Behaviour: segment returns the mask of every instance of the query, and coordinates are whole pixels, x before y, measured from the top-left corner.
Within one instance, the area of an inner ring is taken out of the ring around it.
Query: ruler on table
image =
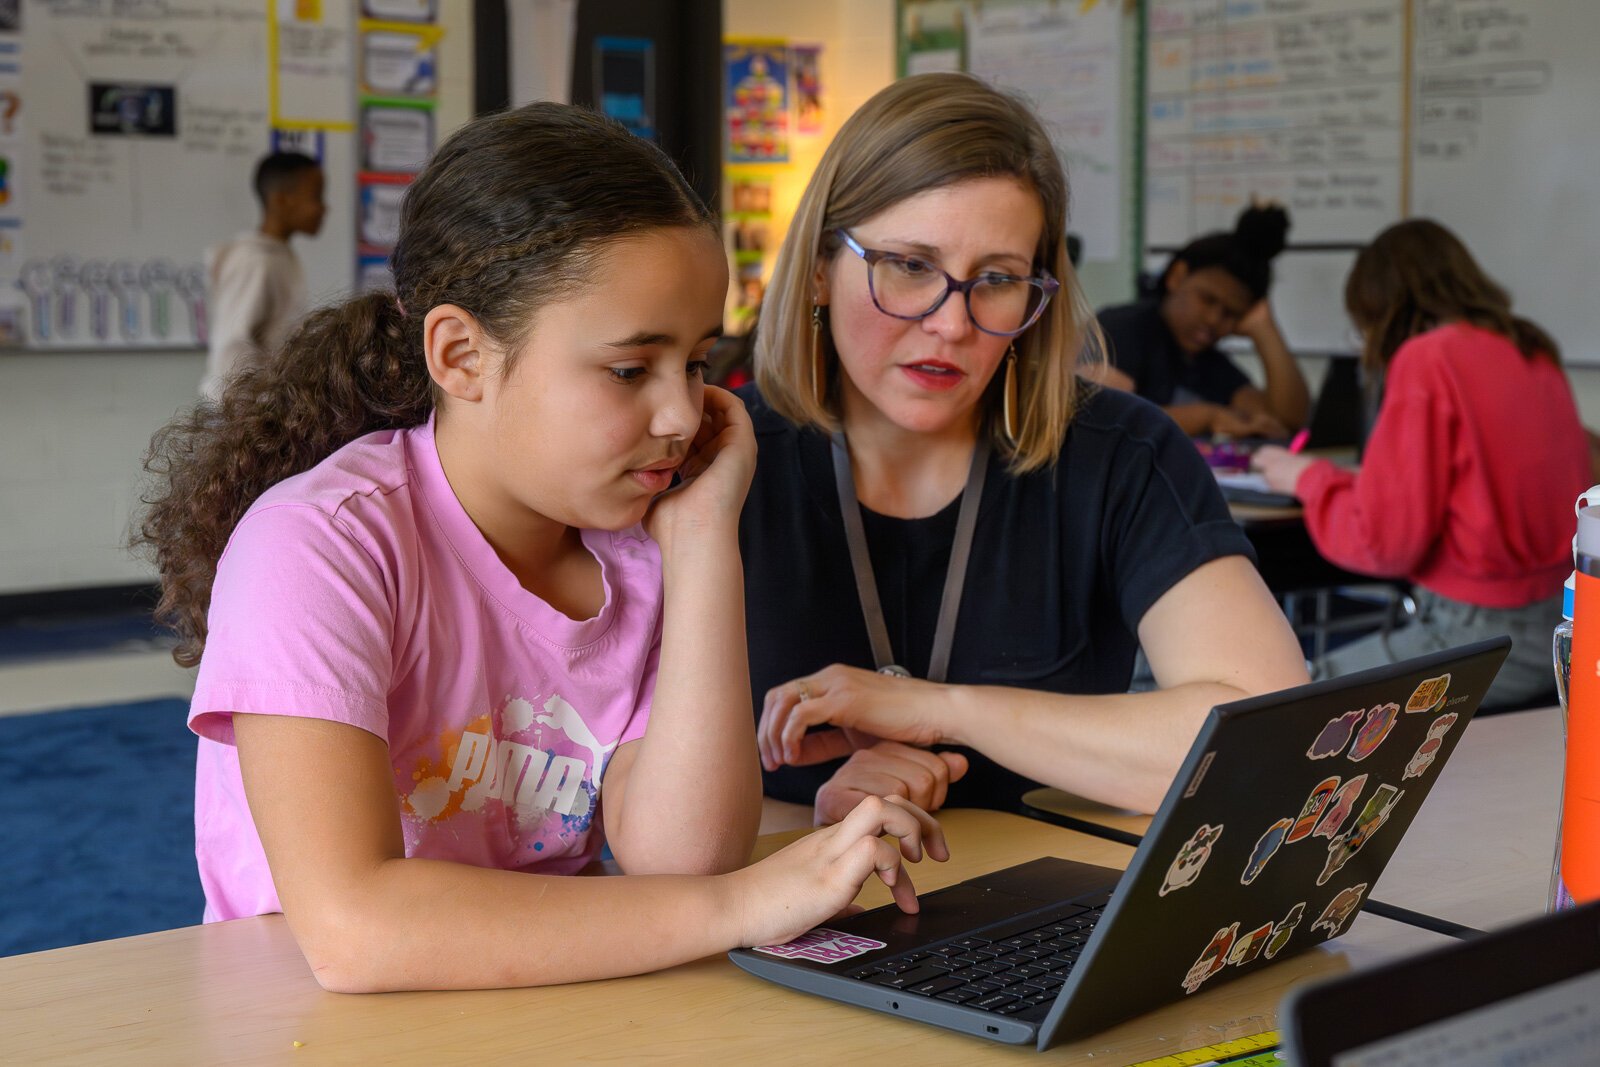
[[[1276,1052],[1279,1042],[1278,1031],[1268,1031],[1262,1033],[1140,1062],[1129,1067],[1204,1067],[1215,1064],[1231,1067],[1270,1067],[1281,1062]]]

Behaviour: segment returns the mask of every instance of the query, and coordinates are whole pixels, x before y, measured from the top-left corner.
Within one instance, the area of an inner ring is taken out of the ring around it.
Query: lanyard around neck
[[[842,433],[833,434],[832,451],[836,487],[859,598],[878,672],[910,677],[910,672],[894,660],[866,540],[861,511],[854,484],[847,445]],[[954,630],[973,541],[990,452],[987,438],[980,432],[973,454],[962,497],[934,635],[927,679],[936,682],[945,681],[952,649]]]

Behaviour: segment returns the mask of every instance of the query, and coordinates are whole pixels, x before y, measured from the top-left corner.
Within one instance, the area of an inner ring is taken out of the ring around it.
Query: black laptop
[[[1303,987],[1290,995],[1280,1015],[1284,1045],[1298,1067],[1588,1067],[1600,1061],[1600,902],[1512,926],[1462,943]]]
[[[908,916],[891,905],[829,923],[786,945],[733,951],[732,962],[755,975],[804,991],[1005,1043],[1049,1045],[1084,1036],[1324,943],[1348,930],[1510,649],[1502,638],[1213,708],[1125,873],[1057,858],[1043,858],[920,896],[921,912]]]

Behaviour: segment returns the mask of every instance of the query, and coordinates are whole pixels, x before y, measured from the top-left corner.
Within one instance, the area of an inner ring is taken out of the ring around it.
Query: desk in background
[[[632,978],[531,989],[353,995],[330,994],[318,988],[282,917],[274,915],[0,959],[0,1063],[196,1063],[290,1061],[300,1065],[340,1062],[632,1062],[642,1059],[783,1063],[862,1062],[883,1054],[924,1067],[974,1062],[1124,1064],[1274,1029],[1281,995],[1293,984],[1448,942],[1437,935],[1364,914],[1337,941],[1123,1024],[1094,1038],[1039,1055],[779,988],[746,975],[720,956]],[[953,853],[949,864],[922,863],[911,872],[923,891],[1042,855],[1058,855],[1121,869],[1132,856],[1128,847],[1017,816],[977,809],[940,813]],[[765,856],[801,834],[797,831],[762,837],[757,854]],[[887,892],[874,882],[858,899],[867,907],[888,903]]]
[[[1474,717],[1370,896],[1376,900],[1477,929],[1486,929],[1538,915],[1545,909],[1554,850],[1563,756],[1559,708]],[[1046,817],[1063,818],[1091,833],[1111,831],[1119,841],[1145,832],[1150,817],[1109,807],[1057,790],[1041,789],[1025,794],[1023,804]]]

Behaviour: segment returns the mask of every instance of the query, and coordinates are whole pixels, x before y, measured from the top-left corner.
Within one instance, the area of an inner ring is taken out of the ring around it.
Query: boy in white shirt
[[[246,360],[276,351],[301,315],[305,298],[304,273],[288,242],[296,232],[315,237],[324,218],[324,172],[315,159],[299,153],[279,152],[264,157],[255,169],[254,186],[262,205],[261,225],[207,251],[210,327],[206,372],[200,387],[202,397],[217,401],[230,374]]]

